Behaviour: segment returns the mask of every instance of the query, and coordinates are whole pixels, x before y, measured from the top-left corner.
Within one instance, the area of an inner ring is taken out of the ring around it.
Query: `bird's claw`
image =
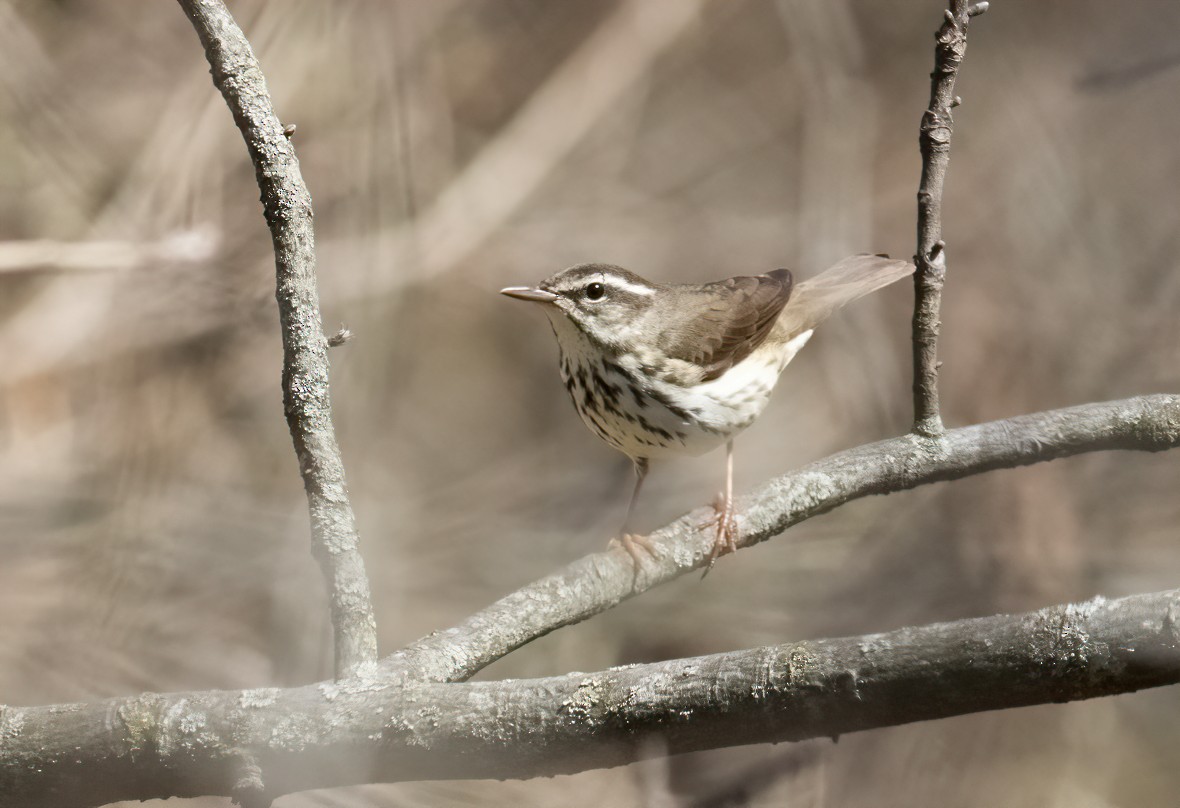
[[[608,545],[608,549],[622,547],[631,557],[637,571],[644,566],[643,558],[639,551],[640,546],[654,559],[658,557],[657,553],[653,544],[646,536],[635,534],[624,533],[618,538],[612,538]]]
[[[715,524],[717,529],[712,550],[710,551],[707,564],[702,577],[708,574],[719,557],[729,553],[736,552],[738,531],[732,499],[726,497],[723,493],[719,493],[711,504],[716,512],[715,516],[707,522],[706,526]]]

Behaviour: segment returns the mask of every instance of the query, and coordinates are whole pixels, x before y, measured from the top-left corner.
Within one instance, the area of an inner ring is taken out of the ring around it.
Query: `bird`
[[[734,437],[753,423],[764,410],[784,368],[811,337],[816,326],[843,305],[912,274],[915,265],[880,254],[860,254],[845,258],[813,277],[797,282],[787,268],[700,284],[653,282],[617,265],[585,262],[559,271],[536,286],[506,287],[501,294],[538,305],[546,314],[558,344],[560,376],[579,415],[591,432],[632,460],[636,479],[618,542],[631,555],[637,573],[644,563],[638,548],[657,556],[648,538],[629,532],[634,509],[652,460],[681,455],[698,455],[726,445],[725,487],[714,502],[716,531],[705,574],[720,556],[736,550],[737,529],[733,500]]]

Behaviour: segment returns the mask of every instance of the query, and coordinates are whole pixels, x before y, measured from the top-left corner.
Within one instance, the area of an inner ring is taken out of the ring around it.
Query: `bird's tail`
[[[787,339],[813,328],[835,311],[850,302],[911,275],[915,269],[912,262],[893,259],[882,255],[860,254],[843,259],[819,274],[796,284],[775,328],[776,332]]]

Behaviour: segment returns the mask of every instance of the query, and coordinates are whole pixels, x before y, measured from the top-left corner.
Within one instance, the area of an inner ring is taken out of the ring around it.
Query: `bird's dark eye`
[[[585,288],[585,295],[590,300],[599,300],[605,295],[605,288],[603,284],[598,282],[589,283]]]

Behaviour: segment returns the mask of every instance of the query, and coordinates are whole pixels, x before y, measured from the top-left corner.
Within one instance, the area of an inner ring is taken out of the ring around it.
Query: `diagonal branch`
[[[262,72],[246,38],[220,0],[178,0],[197,32],[208,58],[215,85],[221,91],[243,136],[253,161],[276,256],[277,297],[284,350],[283,384],[285,412],[309,503],[313,550],[327,581],[334,629],[337,678],[355,674],[362,666],[377,659],[376,632],[368,580],[359,551],[355,520],[346,489],[343,466],[331,418],[326,337],[323,333],[317,291],[311,200],[300,172],[294,149],[274,111]]]
[[[929,107],[919,129],[923,166],[918,201],[918,248],[913,325],[915,423],[911,435],[851,450],[777,479],[747,500],[740,547],[761,541],[802,520],[864,495],[900,490],[928,482],[966,476],[983,470],[1031,463],[1059,456],[1106,448],[1102,431],[1106,419],[1118,417],[1118,409],[1134,402],[1087,406],[977,426],[944,437],[937,392],[937,341],[941,290],[946,269],[941,227],[941,199],[949,157],[955,77],[965,52],[968,19],[986,11],[986,1],[969,6],[966,0],[952,0],[939,33]],[[691,514],[650,537],[664,551],[653,567],[633,576],[617,555],[596,554],[519,590],[453,628],[421,639],[385,662],[410,677],[439,681],[461,681],[523,644],[550,631],[587,618],[700,565],[703,544],[698,518]],[[1012,429],[1028,433],[1024,445],[1000,446]],[[1086,416],[1068,429],[1057,430],[1059,420]],[[899,469],[896,458],[907,458]],[[1128,448],[1168,448],[1139,445]],[[972,459],[976,448],[986,450]]]
[[[854,448],[808,465],[767,482],[748,497],[738,500],[739,547],[748,547],[777,535],[791,526],[861,497],[900,491],[935,482],[958,479],[996,469],[1016,467],[1089,452],[1116,449],[1158,451],[1180,446],[1180,395],[1154,395],[1043,412],[953,430],[936,439],[910,434]],[[700,509],[648,536],[659,555],[636,576],[629,556],[621,550],[588,556],[511,594],[450,629],[433,633],[382,661],[384,668],[414,679],[445,682],[462,681],[517,648],[560,627],[580,622],[644,591],[706,565],[713,540],[709,509]]]
[[[118,800],[239,793],[244,759],[260,803],[293,791],[361,783],[435,779],[536,777],[621,765],[646,756],[768,742],[801,740],[990,710],[1091,698],[1180,682],[1180,589],[1166,592],[1053,607],[1030,613],[971,619],[857,637],[820,640],[535,680],[415,685],[360,679],[295,688],[143,695],[89,704],[0,709],[0,793],[21,806],[96,805]]]
[[[954,95],[955,79],[966,51],[968,19],[986,11],[986,1],[970,7],[967,0],[950,0],[950,7],[938,32],[929,108],[923,115],[920,127],[920,147],[922,158],[922,171],[918,199],[916,271],[914,275],[915,303],[912,323],[913,369],[914,432],[931,437],[940,435],[944,430],[939,405],[937,345],[940,328],[940,302],[946,271],[945,244],[942,239],[942,196],[948,166],[953,123],[951,109],[959,103]]]

